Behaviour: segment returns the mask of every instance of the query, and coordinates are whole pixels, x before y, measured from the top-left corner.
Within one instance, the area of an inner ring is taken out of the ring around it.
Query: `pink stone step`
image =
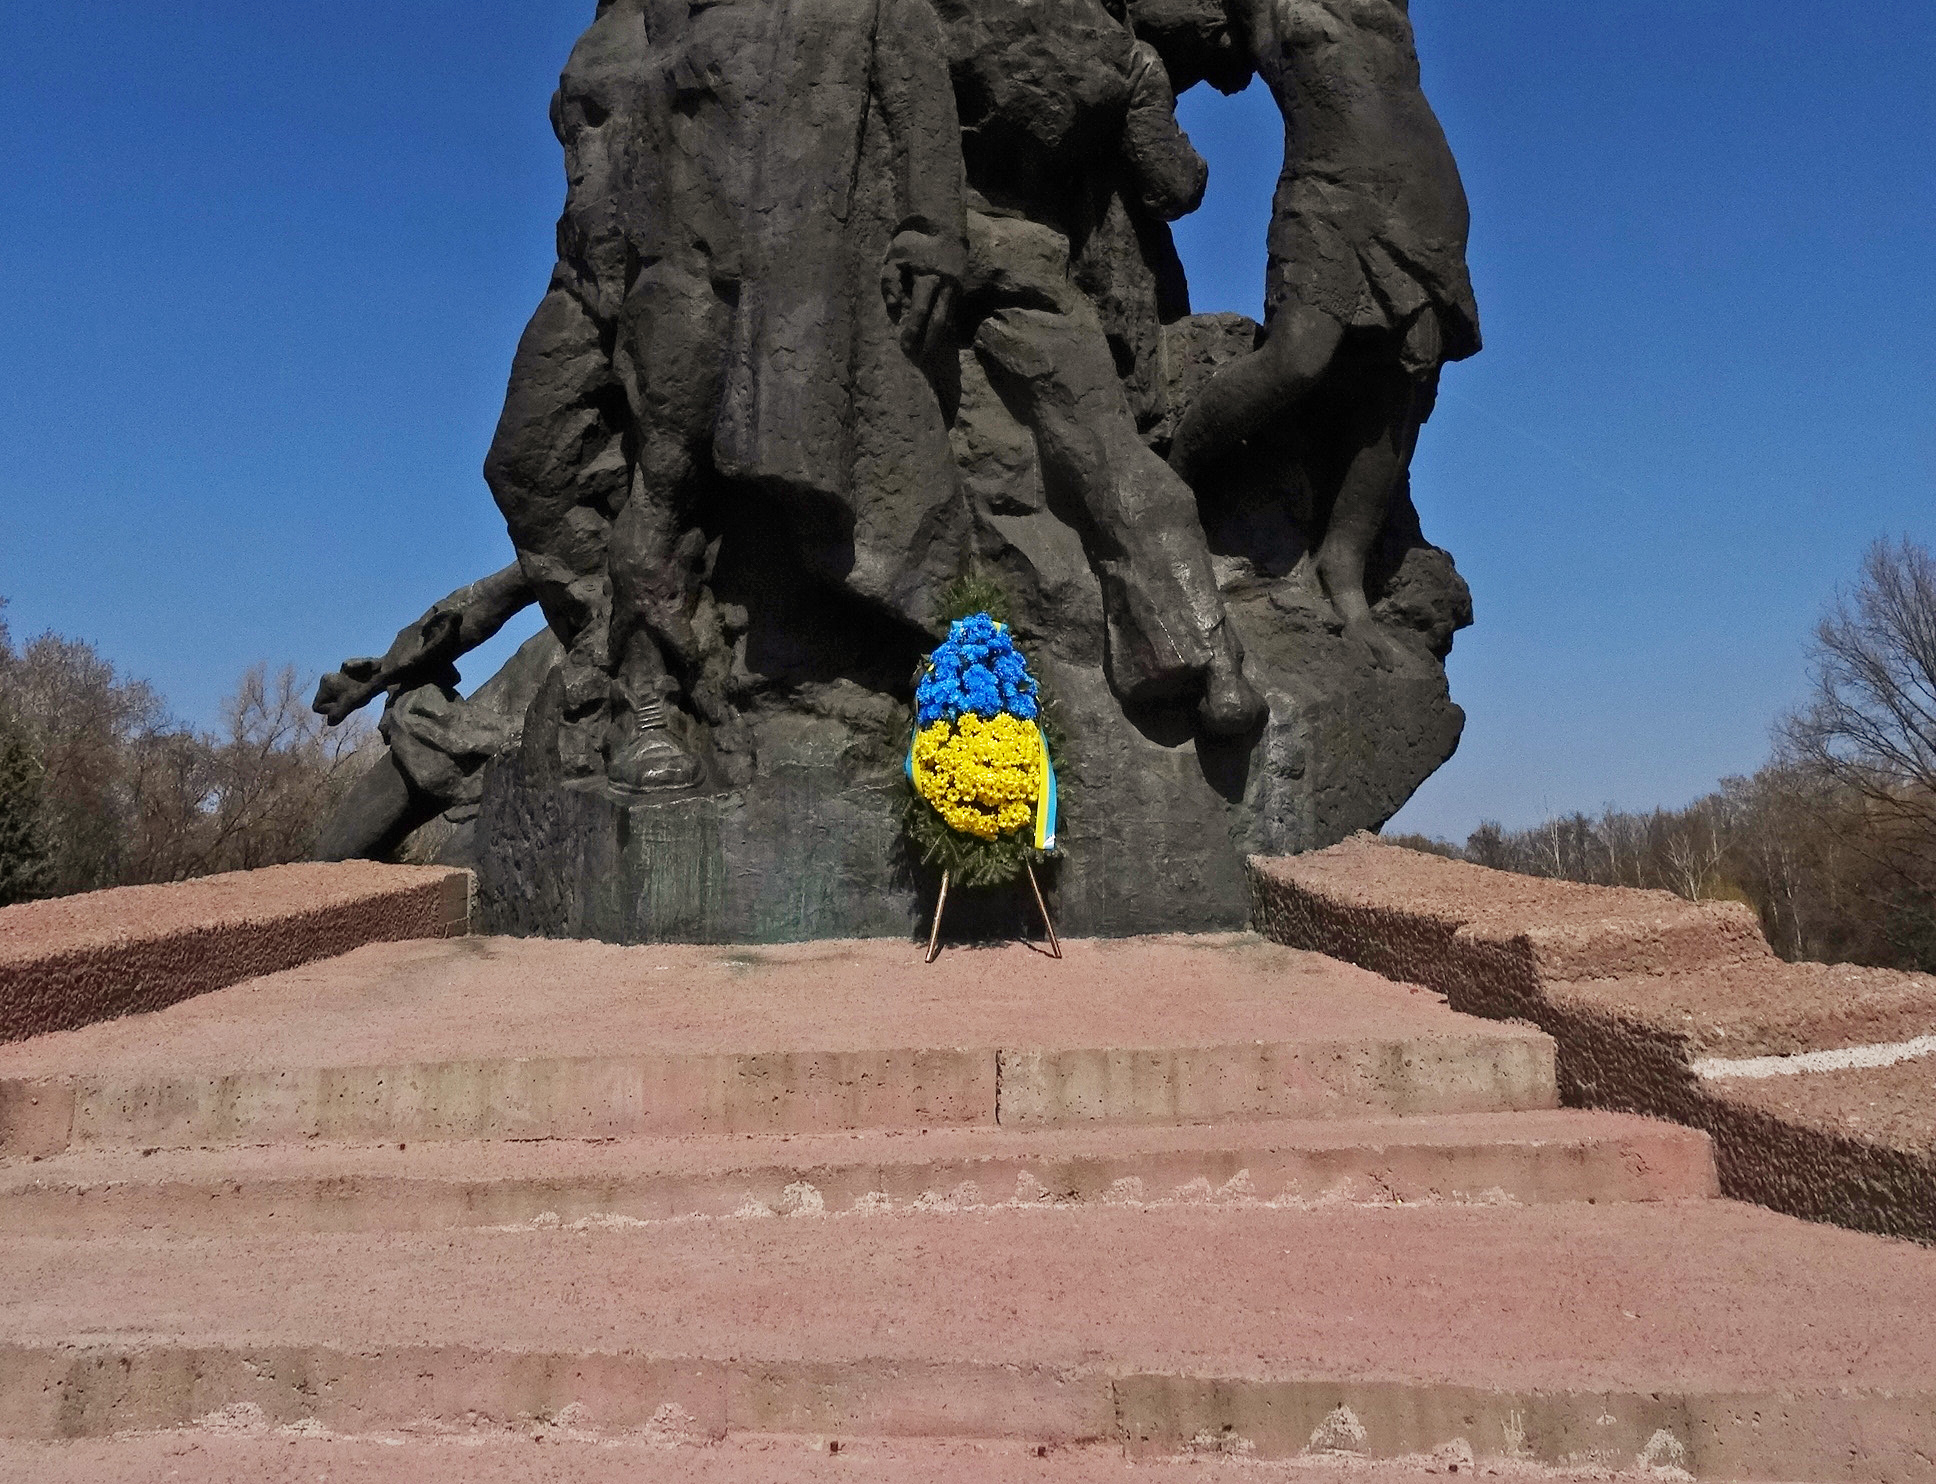
[[[1058,1130],[972,1129],[659,1141],[270,1146],[152,1153],[92,1149],[0,1170],[0,1234],[87,1237],[151,1230],[181,1234],[377,1230],[408,1231],[553,1221],[654,1220],[800,1210],[957,1209],[1019,1201],[1060,1206],[1193,1202],[1310,1204],[1472,1202],[1492,1204],[1699,1198],[1715,1194],[1715,1173],[1706,1136],[1674,1125],[1621,1115],[1548,1111],[1387,1119]]]
[[[998,1441],[799,1437],[693,1442],[648,1429],[629,1436],[605,1436],[566,1420],[501,1434],[412,1432],[360,1438],[319,1438],[280,1431],[245,1415],[212,1419],[205,1428],[128,1438],[55,1444],[0,1444],[0,1480],[37,1484],[147,1484],[174,1479],[202,1484],[624,1484],[967,1484],[1438,1484],[1476,1474],[1475,1463],[1455,1447],[1436,1455],[1389,1462],[1319,1454],[1275,1462],[1204,1452],[1178,1459],[1130,1459],[1119,1446],[1038,1447]],[[1488,1460],[1483,1476],[1500,1484],[1553,1484],[1560,1480],[1631,1478],[1657,1484],[1663,1473],[1635,1458],[1620,1461],[1621,1471],[1558,1472],[1527,1462]]]
[[[949,953],[929,968],[907,943],[822,943],[753,950],[479,939],[384,945],[243,984],[147,1016],[0,1047],[0,1156],[45,1155],[80,1146],[176,1147],[269,1141],[644,1137],[902,1127],[1184,1123],[1550,1108],[1557,1102],[1552,1043],[1541,1031],[1456,1015],[1434,996],[1335,961],[1234,935],[1070,943],[1061,962],[1021,946]]]
[[[1572,1105],[1636,1111],[1702,1128],[1713,1137],[1723,1192],[1801,1216],[1936,1244],[1936,976],[1855,967],[1783,963],[1769,951],[1750,910],[1738,903],[1688,902],[1662,892],[1605,888],[1525,877],[1392,846],[1362,835],[1324,851],[1249,862],[1256,922],[1271,937],[1442,991],[1460,1010],[1536,1022],[1558,1041],[1561,1094]],[[1779,1069],[1747,1064],[1788,1057]]]
[[[265,1423],[369,1434],[430,1421],[510,1427],[565,1414],[619,1434],[668,1418],[701,1437],[784,1434],[991,1438],[1045,1446],[1097,1442],[1163,1455],[1200,1442],[1266,1457],[1295,1457],[1326,1436],[1373,1456],[1420,1455],[1463,1441],[1481,1458],[1527,1457],[1547,1463],[1652,1457],[1702,1477],[1917,1480],[1936,1476],[1936,1253],[1719,1201],[1593,1206],[1285,1209],[1100,1207],[666,1222],[631,1228],[68,1242],[16,1237],[0,1274],[0,1435],[29,1440],[182,1426],[230,1408],[260,1408]]]
[[[1271,938],[1316,949],[1410,982],[1453,986],[1455,1001],[1508,1005],[1538,982],[1686,973],[1746,964],[1777,965],[1753,910],[1741,902],[1692,902],[1666,891],[1598,887],[1495,870],[1387,844],[1362,833],[1328,849],[1287,857],[1249,858],[1254,923]]]

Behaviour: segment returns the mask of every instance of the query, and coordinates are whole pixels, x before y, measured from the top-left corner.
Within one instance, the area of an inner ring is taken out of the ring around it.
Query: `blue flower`
[[[952,622],[947,639],[930,654],[929,665],[916,687],[916,717],[923,728],[943,719],[953,721],[970,711],[987,720],[1005,711],[1027,721],[1039,715],[1038,687],[1009,631],[983,612]]]

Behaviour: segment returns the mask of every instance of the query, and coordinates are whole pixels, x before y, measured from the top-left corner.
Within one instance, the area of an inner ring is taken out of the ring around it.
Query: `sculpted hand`
[[[358,658],[345,661],[341,670],[323,676],[311,709],[335,726],[386,690],[430,666],[444,662],[455,649],[461,621],[457,614],[436,610],[401,631],[382,659]]]
[[[961,244],[944,236],[911,229],[897,233],[885,256],[881,276],[883,296],[891,319],[898,323],[902,347],[908,355],[920,360],[933,352],[945,340],[964,267]]]
[[[369,685],[379,674],[381,661],[374,658],[353,658],[345,661],[339,671],[328,673],[321,678],[312,707],[313,711],[325,717],[329,725],[335,726],[366,704],[377,692]]]

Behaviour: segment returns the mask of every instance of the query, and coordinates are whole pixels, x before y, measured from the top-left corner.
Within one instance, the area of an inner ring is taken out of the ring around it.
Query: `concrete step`
[[[0,1435],[30,1441],[182,1427],[216,1414],[361,1436],[423,1425],[512,1427],[560,1417],[614,1437],[657,1426],[704,1439],[788,1435],[984,1438],[1046,1447],[1109,1442],[1141,1455],[1208,1447],[1268,1459],[1336,1446],[1374,1457],[1425,1455],[1463,1443],[1479,1458],[1628,1466],[1641,1457],[1703,1477],[1918,1480],[1936,1476],[1936,1253],[1720,1200],[1586,1207],[988,1209],[936,1218],[909,1212],[761,1221],[691,1220],[622,1228],[77,1241],[12,1238],[0,1277]]]
[[[1456,1001],[1510,1013],[1513,1003],[1536,993],[1538,982],[1695,973],[1744,965],[1776,965],[1753,909],[1737,901],[1691,902],[1667,891],[1601,887],[1494,870],[1381,843],[1374,835],[1361,834],[1328,849],[1287,857],[1250,857],[1248,864],[1255,924],[1276,941],[1299,943],[1407,981],[1454,987]]]
[[[756,950],[468,939],[381,945],[216,992],[157,1013],[0,1047],[0,1156],[50,1155],[74,1147],[183,1147],[284,1141],[648,1137],[988,1125],[1035,1128],[1506,1111],[1557,1105],[1552,1041],[1537,1029],[1458,1016],[1431,994],[1319,956],[1235,936],[1071,943],[1062,962],[1021,947],[949,954],[929,968],[907,943],[808,944]]]
[[[649,1428],[616,1438],[585,1429],[566,1419],[508,1433],[418,1431],[352,1439],[281,1429],[243,1413],[213,1418],[203,1428],[102,1441],[48,1444],[0,1444],[0,1481],[40,1484],[147,1484],[172,1478],[206,1484],[548,1484],[909,1484],[1329,1484],[1444,1484],[1448,1478],[1485,1477],[1506,1484],[1548,1484],[1568,1478],[1662,1480],[1665,1471],[1653,1461],[1627,1460],[1618,1472],[1602,1469],[1556,1471],[1525,1461],[1489,1460],[1482,1465],[1455,1447],[1433,1456],[1379,1462],[1336,1451],[1315,1451],[1290,1461],[1220,1455],[1212,1446],[1178,1459],[1130,1459],[1119,1446],[1043,1447],[989,1441],[800,1437],[694,1442]]]
[[[147,1230],[218,1234],[373,1230],[416,1231],[550,1221],[670,1220],[801,1211],[957,1210],[1012,1202],[1057,1205],[1217,1202],[1289,1205],[1660,1200],[1712,1196],[1717,1180],[1706,1136],[1671,1124],[1613,1114],[1544,1111],[1388,1119],[1062,1130],[966,1129],[652,1141],[270,1146],[152,1153],[88,1150],[0,1170],[0,1235],[93,1237]]]

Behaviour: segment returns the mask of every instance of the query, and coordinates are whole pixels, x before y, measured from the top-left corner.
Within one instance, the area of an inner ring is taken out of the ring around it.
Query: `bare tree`
[[[19,735],[7,770],[21,780],[8,797],[36,795],[32,836],[43,846],[39,888],[54,894],[251,868],[306,857],[316,832],[361,768],[360,750],[372,733],[360,720],[332,731],[308,707],[305,687],[291,668],[273,674],[261,664],[244,673],[215,733],[200,733],[170,718],[158,695],[144,683],[122,678],[90,644],[44,633],[17,652],[0,623],[0,708]],[[27,806],[7,804],[10,816]]]
[[[0,703],[0,908],[44,895],[51,884],[50,852],[46,844],[42,787],[44,772],[36,748],[5,705]]]
[[[43,815],[52,858],[50,890],[59,894],[119,883],[128,867],[128,827],[133,809],[130,779],[131,749],[142,740],[171,729],[159,698],[146,684],[122,680],[92,646],[49,633],[31,640],[22,650],[0,649],[0,687],[12,712],[29,736],[43,766]]]
[[[1721,890],[1721,870],[1726,851],[1708,800],[1702,800],[1690,809],[1673,813],[1657,811],[1654,819],[1659,831],[1658,856],[1666,871],[1668,888],[1691,900],[1729,894]]]
[[[45,770],[37,746],[17,717],[4,692],[0,690],[0,908],[46,894],[51,882],[51,861],[45,835],[43,791]],[[6,599],[0,597],[0,675],[14,656],[5,615]]]
[[[222,731],[212,734],[156,733],[130,749],[128,789],[132,801],[125,880],[167,882],[221,871],[249,869],[304,858],[322,823],[353,780],[362,760],[356,754],[371,734],[361,719],[333,731],[309,709],[303,684],[291,666],[273,675],[260,663],[248,670],[224,705]]]
[[[1884,875],[1888,910],[1903,923],[1904,949],[1921,957],[1924,944],[1936,942],[1936,560],[1927,548],[1905,538],[1894,544],[1879,540],[1866,552],[1856,584],[1838,596],[1817,627],[1812,655],[1813,694],[1808,704],[1782,722],[1777,735],[1783,757],[1830,781],[1861,801],[1866,818],[1857,838]]]
[[[1611,804],[1606,804],[1596,830],[1608,857],[1608,885],[1638,887],[1644,883],[1641,873],[1644,834],[1639,820],[1633,814],[1618,810]]]
[[[1936,560],[1927,549],[1906,539],[1896,544],[1877,542],[1868,549],[1855,587],[1839,596],[1817,627],[1812,655],[1814,694],[1809,705],[1784,721],[1779,734],[1790,755],[1858,791],[1883,815],[1936,831]]]
[[[1528,829],[1508,831],[1495,821],[1484,822],[1457,854],[1491,868],[1588,882],[1672,890],[1691,899],[1729,896],[1753,904],[1772,945],[1786,957],[1936,970],[1936,562],[1926,549],[1906,540],[1872,546],[1854,586],[1838,598],[1817,629],[1811,703],[1777,725],[1777,758],[1750,777],[1725,779],[1717,791],[1681,809],[1631,813],[1607,806],[1598,818],[1556,815]]]
[[[1499,821],[1485,820],[1469,835],[1464,850],[1466,858],[1477,864],[1494,869],[1512,870],[1516,868],[1513,862],[1513,853],[1508,848],[1506,835]]]
[[[310,707],[305,686],[292,666],[271,675],[263,664],[248,670],[224,709],[224,732],[213,749],[212,790],[203,802],[212,826],[202,869],[247,869],[302,857],[325,817],[334,808],[361,765],[357,753],[373,734],[361,718],[332,730]]]

